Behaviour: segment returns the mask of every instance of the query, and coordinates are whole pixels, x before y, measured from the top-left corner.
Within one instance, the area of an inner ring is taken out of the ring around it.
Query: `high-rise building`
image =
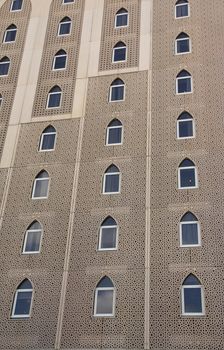
[[[0,350],[78,350],[82,349],[185,350],[224,350],[224,238],[224,141],[224,42],[224,0],[0,0],[0,282]]]

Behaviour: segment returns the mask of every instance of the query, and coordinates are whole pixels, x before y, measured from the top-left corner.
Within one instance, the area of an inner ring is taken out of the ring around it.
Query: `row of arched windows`
[[[205,314],[204,291],[200,281],[195,275],[189,274],[182,283],[181,292],[181,311],[182,315],[192,316]],[[115,316],[116,290],[114,283],[108,276],[104,276],[98,283],[96,286],[94,296],[93,315],[97,317],[111,317]],[[31,316],[31,312],[33,299],[34,290],[31,282],[26,278],[17,288],[14,296],[11,313],[11,318],[27,318]]]
[[[179,224],[180,244],[181,247],[193,247],[201,245],[200,226],[198,220],[196,216],[190,212],[186,212],[182,217]],[[119,227],[116,221],[113,217],[109,216],[101,223],[99,231],[97,250],[101,251],[116,250],[118,249],[118,237]],[[43,235],[43,227],[39,222],[35,220],[26,230],[23,242],[22,251],[23,254],[35,254],[40,253],[42,237]]]

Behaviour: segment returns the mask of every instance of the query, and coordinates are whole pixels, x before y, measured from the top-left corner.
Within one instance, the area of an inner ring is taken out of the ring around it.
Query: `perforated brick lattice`
[[[138,66],[139,58],[139,46],[140,24],[140,19],[141,1],[135,0],[105,0],[104,5],[104,10],[102,30],[100,55],[99,70],[105,70]],[[120,41],[125,43],[127,47],[127,58],[126,62],[112,63],[112,57],[113,47]],[[128,12],[129,16],[129,24],[127,27],[115,28],[115,15],[121,8],[125,8]]]
[[[29,0],[25,0],[21,11],[17,12],[10,12],[11,0],[7,0],[0,8],[0,16],[1,20],[0,25],[0,59],[6,56],[10,59],[10,67],[9,71],[8,76],[0,77],[0,94],[2,95],[3,99],[2,103],[0,107],[0,154],[1,156],[6,134],[11,111],[17,83],[20,65],[21,63],[26,36],[27,28],[29,21],[31,9],[31,4]],[[12,24],[16,25],[17,29],[16,41],[12,43],[3,43],[3,40],[6,28]]]
[[[48,24],[39,76],[33,110],[33,117],[51,115],[71,113],[73,104],[74,91],[80,44],[80,39],[82,27],[82,21],[84,4],[84,0],[76,0],[74,3],[63,5],[61,0],[54,0],[51,5]],[[55,84],[61,87],[62,95],[61,107],[56,109],[46,109],[48,92]],[[67,67],[65,70],[57,71],[52,71],[52,65],[55,54],[62,49],[68,53]],[[59,22],[65,17],[69,17],[72,21],[72,25],[71,34],[67,36],[58,36],[58,28]]]

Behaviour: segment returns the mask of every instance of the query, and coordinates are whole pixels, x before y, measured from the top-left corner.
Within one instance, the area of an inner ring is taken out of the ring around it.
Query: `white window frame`
[[[55,150],[56,144],[57,133],[56,131],[54,132],[44,132],[42,133],[40,138],[39,147],[38,151],[41,152],[51,152]],[[42,149],[44,138],[45,135],[55,135],[54,144],[54,148],[52,149]]]
[[[197,170],[196,166],[189,166],[187,167],[179,167],[178,170],[178,189],[186,190],[191,189],[197,189],[198,187],[198,177]],[[194,169],[195,171],[195,186],[185,187],[181,187],[181,174],[180,176],[181,170],[186,170],[188,169]]]
[[[101,251],[114,251],[118,250],[118,234],[119,230],[118,225],[106,225],[102,226],[101,224],[99,235],[98,249],[96,250]],[[102,239],[102,233],[103,229],[107,229],[109,228],[116,228],[116,246],[113,248],[103,248],[101,247]]]
[[[57,35],[60,37],[68,36],[71,35],[72,27],[72,20],[69,21],[64,22],[60,22],[58,26],[58,31]],[[60,29],[61,25],[66,24],[67,24],[70,23],[70,30],[68,34],[60,34]]]
[[[2,108],[3,102],[3,96],[0,96],[0,110]]]
[[[106,146],[110,146],[121,145],[123,144],[123,135],[124,131],[123,129],[123,125],[119,125],[117,126],[108,126],[106,132]],[[121,142],[119,143],[109,143],[109,133],[111,129],[118,129],[118,128],[122,130],[121,133]]]
[[[195,123],[193,118],[190,118],[186,119],[178,119],[177,122],[177,139],[182,140],[186,139],[190,139],[195,138],[196,134],[195,129]],[[184,122],[188,122],[190,121],[192,122],[192,126],[193,134],[192,136],[180,137],[179,132],[179,124]]]
[[[110,88],[109,98],[109,102],[113,103],[117,103],[125,101],[125,91],[126,93],[125,89],[126,91],[125,86],[125,84],[121,84],[117,85],[111,85]],[[117,88],[118,87],[124,87],[123,99],[121,100],[111,100],[112,96],[112,90],[113,88]]]
[[[175,39],[175,55],[183,55],[188,54],[192,52],[192,48],[191,41],[190,37],[187,37],[183,38],[179,38]],[[183,52],[178,53],[177,50],[177,43],[181,41],[185,41],[183,40],[188,40],[189,42],[189,51]]]
[[[175,7],[175,19],[181,19],[190,17],[190,8],[189,3],[183,3],[185,4],[181,3],[183,4],[176,4]],[[177,17],[176,15],[177,13],[176,8],[182,6],[184,6],[182,5],[188,6],[188,15],[186,16]]]
[[[204,294],[204,290],[202,285],[182,285],[181,292],[181,297],[182,311],[182,315],[185,316],[204,316],[205,314],[205,303]],[[184,289],[196,289],[196,288],[201,290],[201,298],[202,312],[200,313],[193,313],[185,312],[185,306]]]
[[[200,247],[201,245],[201,236],[200,223],[197,221],[181,221],[179,224],[180,241],[180,247],[184,248],[193,247]],[[197,224],[198,243],[199,244],[183,244],[182,237],[182,227],[185,225],[190,225],[193,224]]]
[[[103,180],[103,194],[107,195],[114,194],[120,194],[121,192],[121,172],[110,172],[108,173],[104,173]],[[106,176],[110,176],[111,175],[119,175],[119,191],[117,192],[105,192],[106,178]]]
[[[98,287],[95,289],[94,306],[94,316],[97,317],[115,317],[115,305],[116,295],[116,291],[115,287]],[[103,291],[109,290],[107,291],[113,291],[113,301],[112,310],[112,314],[97,314],[97,305],[98,291]]]
[[[184,77],[176,77],[176,95],[181,95],[192,94],[193,92],[193,80],[191,75]],[[187,92],[178,92],[178,82],[179,80],[183,80],[184,79],[190,79],[191,81],[191,91]]]
[[[127,13],[119,13],[115,15],[115,25],[114,23],[115,29],[124,28],[128,27],[129,25],[129,12],[125,12]],[[121,16],[123,15],[127,15],[127,25],[117,26],[117,17]]]
[[[23,2],[22,0],[22,4],[21,9],[15,10],[12,9],[14,1],[14,0],[11,1],[10,12],[17,12],[22,11],[23,5],[24,0]]]
[[[112,59],[112,63],[116,64],[117,63],[123,63],[127,62],[127,47],[126,45],[124,46],[118,47],[114,47],[113,50]],[[121,60],[117,61],[113,60],[115,59],[115,51],[118,50],[124,49],[125,47],[125,60]]]
[[[4,35],[3,40],[3,44],[6,44],[15,43],[16,39],[16,37],[15,35],[15,40],[11,41],[6,41],[5,42],[6,38],[8,32],[16,31],[16,35],[17,35],[17,28],[12,28],[14,29],[6,29]]]
[[[10,65],[9,66],[7,74],[1,75],[0,74],[0,78],[3,77],[5,77],[9,75],[10,68],[11,62],[10,60],[6,62],[0,62],[0,66],[6,64]]]
[[[47,100],[47,104],[46,109],[52,110],[53,109],[57,109],[61,108],[62,100],[62,91],[59,91],[55,92],[49,92],[48,95]],[[60,100],[60,102],[59,106],[57,106],[49,107],[49,102],[51,94],[52,95],[56,95],[54,94],[59,94],[61,95]]]
[[[34,292],[33,289],[17,289],[14,296],[13,305],[12,309],[11,318],[15,319],[24,318],[30,318],[32,309],[33,300],[33,296]],[[27,314],[15,315],[15,312],[17,300],[18,294],[21,292],[30,292],[28,293],[32,292],[30,307],[29,314]]]
[[[32,197],[30,197],[34,200],[47,199],[49,195],[50,181],[50,177],[45,177],[47,178],[35,178],[33,185],[32,193]],[[48,180],[48,184],[47,195],[43,197],[34,197],[36,186],[37,181],[45,181]]]
[[[39,254],[41,252],[41,248],[42,242],[43,231],[42,227],[39,229],[27,229],[25,233],[25,238],[23,244],[22,254],[25,255]],[[40,232],[41,234],[40,239],[39,250],[37,251],[26,251],[25,249],[27,241],[28,236],[30,232]]]
[[[56,54],[54,57],[52,66],[52,70],[55,71],[59,71],[66,70],[67,66],[67,60],[68,56],[67,54],[63,54],[59,55]],[[65,67],[63,68],[55,68],[56,59],[60,57],[66,57],[65,63]]]

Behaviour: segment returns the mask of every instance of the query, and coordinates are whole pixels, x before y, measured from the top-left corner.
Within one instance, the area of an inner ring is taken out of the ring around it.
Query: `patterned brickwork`
[[[140,18],[141,2],[137,0],[105,0],[104,6],[104,10],[102,30],[101,44],[100,57],[99,70],[105,70],[138,66],[139,58],[139,45],[140,23]],[[112,61],[112,57],[113,47],[120,41],[124,42],[127,47],[127,58],[126,62],[114,63]],[[127,27],[115,28],[115,15],[121,8],[125,8],[128,12],[129,16],[129,24]]]
[[[107,348],[144,349],[144,304],[145,226],[146,140],[147,90],[147,73],[141,73],[124,74],[120,77],[126,83],[126,100],[121,103],[108,103],[108,88],[116,76],[99,77],[90,79],[89,83],[86,115],[85,120],[77,198],[70,265],[68,287],[63,327],[62,348]],[[113,280],[116,290],[116,305],[115,318],[94,318],[93,313],[93,307],[94,289],[103,275],[107,275]],[[119,227],[118,250],[110,252],[101,252],[97,251],[100,224],[110,214],[117,222]],[[102,180],[104,172],[111,163],[116,164],[121,173],[121,193],[114,195],[102,195]],[[120,118],[124,126],[124,145],[111,147],[105,146],[106,127],[114,117]],[[131,89],[134,83],[136,90]],[[79,315],[78,319],[73,317]]]
[[[41,64],[33,111],[33,117],[41,116],[62,114],[71,113],[72,109],[77,68],[82,24],[84,1],[82,0],[77,0],[73,3],[64,5],[61,0],[54,0],[51,5],[48,25]],[[59,85],[63,93],[61,107],[57,109],[46,109],[47,99],[48,93],[53,86]],[[62,49],[67,52],[68,56],[67,67],[65,70],[57,71],[52,71],[52,65],[55,54]],[[58,36],[58,26],[60,22],[65,17],[69,17],[72,21],[72,25],[71,34],[67,36]]]
[[[221,283],[223,272],[224,247],[223,234],[223,194],[221,190],[223,182],[222,168],[223,160],[222,114],[223,106],[223,65],[222,60],[223,50],[220,46],[219,36],[224,30],[222,19],[224,5],[220,3],[213,6],[210,1],[189,1],[191,10],[189,18],[175,20],[174,15],[175,1],[154,1],[153,28],[153,73],[152,96],[152,147],[151,180],[151,242],[150,259],[151,263],[150,274],[150,349],[155,350],[188,350],[223,349],[223,311],[220,305],[224,303]],[[194,273],[204,286],[206,315],[202,317],[181,317],[181,304],[180,291],[183,280],[190,273]],[[202,246],[197,248],[180,248],[179,231],[179,223],[182,215],[189,210],[197,216],[201,229]],[[199,180],[199,188],[191,190],[177,190],[177,173],[179,164],[186,157],[191,159],[197,167]],[[187,111],[193,116],[196,127],[196,138],[189,140],[176,140],[176,121],[182,111]],[[175,96],[175,77],[183,68],[192,74],[193,82],[193,93],[188,95]],[[178,56],[174,56],[174,40],[181,31],[187,33],[192,41],[192,53]]]
[[[6,135],[8,123],[9,120],[17,83],[20,65],[22,58],[23,52],[29,20],[31,9],[31,4],[29,0],[24,0],[22,11],[16,12],[11,12],[10,9],[11,5],[11,1],[7,0],[0,9],[0,16],[1,20],[0,25],[0,59],[7,55],[11,62],[8,76],[0,77],[0,93],[3,97],[3,101],[0,110],[0,154],[1,156]],[[13,43],[3,43],[3,40],[6,28],[12,24],[16,25],[17,29],[16,41]]]

